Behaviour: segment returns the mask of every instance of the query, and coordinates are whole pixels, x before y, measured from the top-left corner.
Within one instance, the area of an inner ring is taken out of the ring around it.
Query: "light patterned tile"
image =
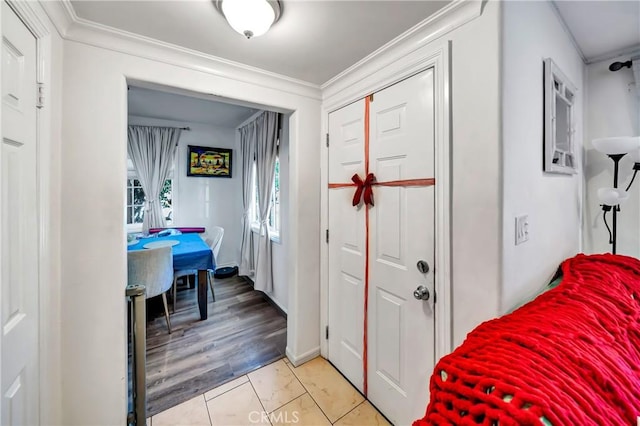
[[[250,380],[264,408],[267,412],[271,412],[305,393],[305,390],[296,377],[282,360],[280,360],[248,374]]]
[[[207,401],[230,390],[235,388],[249,381],[248,376],[244,375],[233,380],[215,388],[205,393],[204,396]]]
[[[235,426],[258,425],[269,425],[268,417],[250,383],[245,383],[206,402],[207,404],[213,426]]]
[[[327,416],[331,422],[334,422],[360,404],[364,399],[360,393],[332,366],[323,358],[319,357],[297,367],[291,367],[298,378],[306,388],[315,401]]]
[[[152,417],[152,424],[155,426],[176,426],[180,425],[189,426],[211,426],[211,424],[205,400],[202,394],[194,398],[160,413]]]
[[[294,400],[269,415],[273,426],[288,426],[292,425],[301,426],[330,426],[331,424],[311,397],[307,393]]]
[[[365,425],[370,426],[391,426],[389,422],[367,401],[365,401],[334,424],[337,426],[361,426]]]

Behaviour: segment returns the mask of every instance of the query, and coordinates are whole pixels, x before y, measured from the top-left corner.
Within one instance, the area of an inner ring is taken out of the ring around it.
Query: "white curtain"
[[[278,148],[279,114],[274,112],[266,111],[256,119],[256,132],[257,136],[256,153],[256,175],[258,194],[258,217],[260,228],[256,262],[255,281],[254,289],[266,292],[273,292],[273,286],[271,245],[268,226],[272,192]]]
[[[253,121],[239,129],[240,135],[240,152],[242,164],[242,194],[243,208],[242,227],[241,256],[239,268],[239,275],[253,277],[255,271],[254,248],[251,227],[252,218],[251,215],[251,209],[253,190],[253,181],[252,177],[257,134],[256,133],[256,122]]]
[[[160,201],[160,194],[165,181],[169,176],[174,160],[181,129],[165,127],[135,126],[128,126],[128,141],[127,150],[145,195],[145,206],[143,220],[143,233],[147,233],[150,228],[161,227],[166,227],[166,222],[163,216]]]

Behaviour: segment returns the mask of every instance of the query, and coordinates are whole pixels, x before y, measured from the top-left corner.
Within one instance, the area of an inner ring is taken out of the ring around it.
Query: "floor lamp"
[[[607,155],[614,163],[613,187],[600,188],[597,192],[603,212],[603,219],[606,227],[609,233],[609,243],[612,244],[612,253],[616,255],[617,235],[617,215],[620,210],[620,205],[629,198],[628,191],[633,183],[637,174],[640,169],[640,137],[612,137],[608,138],[593,139],[593,145],[596,150]],[[625,189],[618,188],[619,166],[620,160],[626,155],[633,152],[635,156],[633,168],[634,172],[631,180]],[[612,226],[610,227],[607,220],[607,215],[610,211],[612,215]]]

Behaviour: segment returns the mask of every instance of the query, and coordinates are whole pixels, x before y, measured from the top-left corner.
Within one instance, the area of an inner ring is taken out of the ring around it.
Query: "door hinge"
[[[369,101],[372,102],[374,101],[374,95],[373,93],[369,95]]]
[[[329,243],[329,231],[330,230],[326,229],[326,243]]]
[[[326,146],[328,149],[329,145],[329,133],[326,133]]]
[[[329,338],[329,328],[328,324],[325,328],[325,339],[328,340]]]
[[[39,110],[40,109],[44,107],[44,83],[40,82],[36,83],[36,106]]]

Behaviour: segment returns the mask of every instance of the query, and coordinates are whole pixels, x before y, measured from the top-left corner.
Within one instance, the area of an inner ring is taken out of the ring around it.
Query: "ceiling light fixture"
[[[215,0],[215,7],[223,14],[229,24],[234,30],[243,35],[248,39],[260,36],[266,33],[270,28],[280,17],[282,13],[282,6],[280,1],[276,0]]]

